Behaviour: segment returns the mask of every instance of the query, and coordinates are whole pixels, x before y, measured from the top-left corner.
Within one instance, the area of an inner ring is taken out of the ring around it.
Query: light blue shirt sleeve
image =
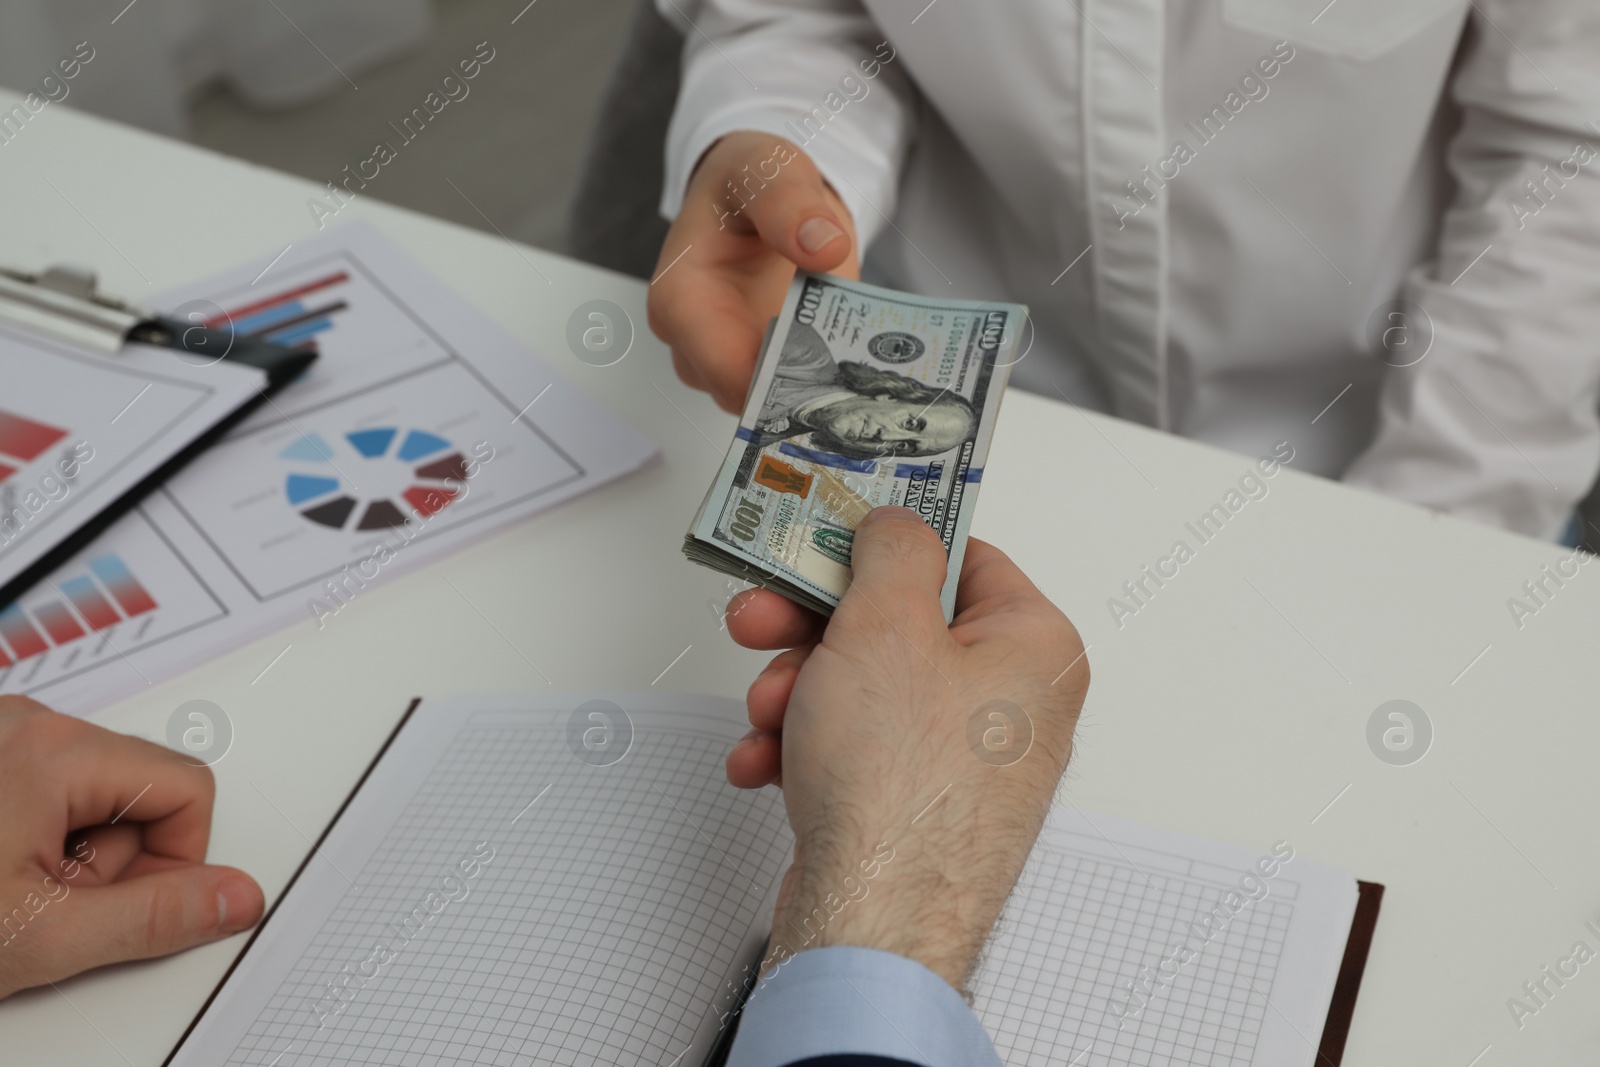
[[[876,1055],[933,1067],[1003,1067],[990,1037],[961,996],[938,975],[908,958],[874,949],[838,946],[814,949],[794,955],[755,988],[744,1009],[726,1067],[779,1067],[814,1057],[843,1054]]]

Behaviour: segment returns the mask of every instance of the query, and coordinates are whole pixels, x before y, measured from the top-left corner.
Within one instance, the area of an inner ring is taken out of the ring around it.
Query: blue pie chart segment
[[[398,453],[398,459],[405,461],[412,461],[435,453],[450,447],[450,442],[438,436],[419,430],[408,431]]]
[[[365,458],[378,458],[385,455],[397,432],[395,428],[380,428],[351,432],[346,435],[347,439],[354,448]]]
[[[280,453],[280,457],[286,459],[314,462],[329,462],[334,454],[327,444],[319,435],[313,433],[299,437]]]
[[[295,505],[323,496],[338,489],[340,484],[336,478],[296,474],[290,474],[287,480],[286,491],[289,503]]]

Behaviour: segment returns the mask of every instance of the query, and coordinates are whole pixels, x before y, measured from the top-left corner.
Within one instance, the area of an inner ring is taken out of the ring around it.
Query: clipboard
[[[292,348],[254,337],[236,337],[232,329],[192,314],[187,322],[162,316],[98,293],[95,273],[80,267],[56,266],[35,274],[0,268],[0,323],[34,337],[113,360],[131,343],[172,349],[176,358],[186,358],[194,365],[221,362],[257,369],[265,376],[261,389],[165,458],[112,500],[81,521],[10,579],[0,582],[0,610],[84,547],[149,494],[310,367],[319,355],[313,344]]]

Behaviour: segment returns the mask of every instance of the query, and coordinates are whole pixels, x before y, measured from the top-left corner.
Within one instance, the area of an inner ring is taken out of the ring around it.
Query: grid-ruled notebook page
[[[283,900],[171,1063],[319,1067],[349,1065],[698,1064],[708,1051],[733,993],[730,978],[758,953],[792,842],[779,796],[736,791],[724,781],[723,761],[743,709],[729,702],[664,695],[612,697],[631,717],[631,743],[622,722],[571,713],[587,700],[469,698],[420,706]]]
[[[1167,1067],[1284,1067],[1313,1064],[1357,902],[1356,882],[1350,873],[1300,858],[1266,866],[1275,873],[1264,878],[1258,865],[1271,851],[1260,852],[1071,809],[1054,813],[1007,908],[976,983],[977,1009],[1008,1067]]]

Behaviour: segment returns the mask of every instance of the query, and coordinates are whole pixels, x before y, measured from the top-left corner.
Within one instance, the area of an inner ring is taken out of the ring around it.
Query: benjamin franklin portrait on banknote
[[[957,445],[972,433],[978,416],[965,397],[931,387],[893,371],[860,362],[836,362],[825,341],[812,326],[794,322],[779,355],[779,363],[754,427],[762,443],[809,433],[811,448],[859,459],[939,454]]]

